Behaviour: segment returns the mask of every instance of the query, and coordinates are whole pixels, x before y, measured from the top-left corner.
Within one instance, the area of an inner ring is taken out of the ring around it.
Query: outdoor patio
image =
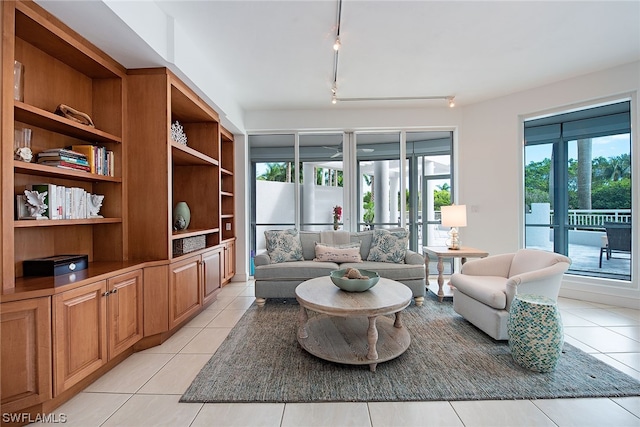
[[[602,268],[599,268],[599,264],[600,248],[595,246],[575,244],[570,243],[568,256],[572,259],[572,264],[569,270],[569,274],[586,275],[596,277],[617,279],[624,280],[630,280],[631,268],[631,259],[630,254],[626,254],[614,253],[612,257],[608,261],[604,253],[602,260]],[[548,247],[531,247],[534,248],[552,251],[551,242]]]

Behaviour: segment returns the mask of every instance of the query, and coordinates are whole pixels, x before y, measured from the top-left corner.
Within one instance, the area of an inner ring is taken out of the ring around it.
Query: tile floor
[[[244,426],[545,426],[640,426],[640,397],[534,400],[425,402],[327,403],[284,404],[194,404],[178,403],[179,398],[202,367],[209,359],[247,308],[254,302],[253,282],[233,283],[223,289],[217,301],[160,346],[134,354],[64,405],[55,410],[54,414],[65,414],[68,426]],[[563,318],[566,341],[640,380],[640,311],[560,298],[559,303]]]

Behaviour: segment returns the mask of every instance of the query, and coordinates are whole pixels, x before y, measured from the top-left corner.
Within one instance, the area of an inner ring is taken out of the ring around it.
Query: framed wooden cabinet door
[[[224,256],[225,260],[224,265],[224,283],[228,283],[235,274],[235,241],[233,240],[225,243],[224,249],[225,247]]]
[[[108,323],[109,359],[113,358],[140,340],[143,335],[143,281],[142,270],[137,270],[108,279],[107,284],[107,289],[109,293],[107,300],[109,318]]]
[[[107,362],[106,312],[107,296],[106,280],[98,282],[58,294],[53,297],[54,394],[57,395],[78,382]]]
[[[50,297],[32,299],[4,303],[0,304],[0,328],[2,332],[0,336],[1,407],[2,413],[15,412],[43,402],[51,398],[52,390],[51,357],[51,318]]]
[[[199,310],[202,305],[200,267],[200,255],[171,264],[171,269],[169,289],[169,315],[170,329],[172,329]]]
[[[223,270],[223,258],[221,255],[221,249],[216,249],[202,255],[202,262],[203,272],[202,270],[204,296],[203,297],[203,304],[206,304],[213,299],[215,296],[214,292],[221,287],[221,282]]]

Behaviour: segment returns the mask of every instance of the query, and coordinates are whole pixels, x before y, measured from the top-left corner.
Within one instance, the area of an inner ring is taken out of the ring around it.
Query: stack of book
[[[90,172],[91,169],[89,163],[85,154],[68,149],[60,148],[56,148],[54,149],[50,149],[40,152],[37,157],[37,161],[39,164],[56,167]]]

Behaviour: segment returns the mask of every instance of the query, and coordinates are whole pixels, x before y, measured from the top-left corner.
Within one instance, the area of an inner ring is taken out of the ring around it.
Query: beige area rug
[[[409,306],[404,312],[403,322],[410,332],[412,339],[409,349],[397,359],[378,364],[376,372],[371,372],[366,364],[359,366],[338,364],[321,360],[302,349],[296,339],[298,306],[296,300],[269,300],[264,307],[251,306],[181,398],[181,402],[267,402],[406,401],[514,399],[633,396],[640,395],[640,382],[566,343],[557,369],[549,373],[536,373],[520,367],[512,360],[507,342],[496,342],[453,312],[451,302],[438,303],[435,299],[426,298],[424,307]]]

